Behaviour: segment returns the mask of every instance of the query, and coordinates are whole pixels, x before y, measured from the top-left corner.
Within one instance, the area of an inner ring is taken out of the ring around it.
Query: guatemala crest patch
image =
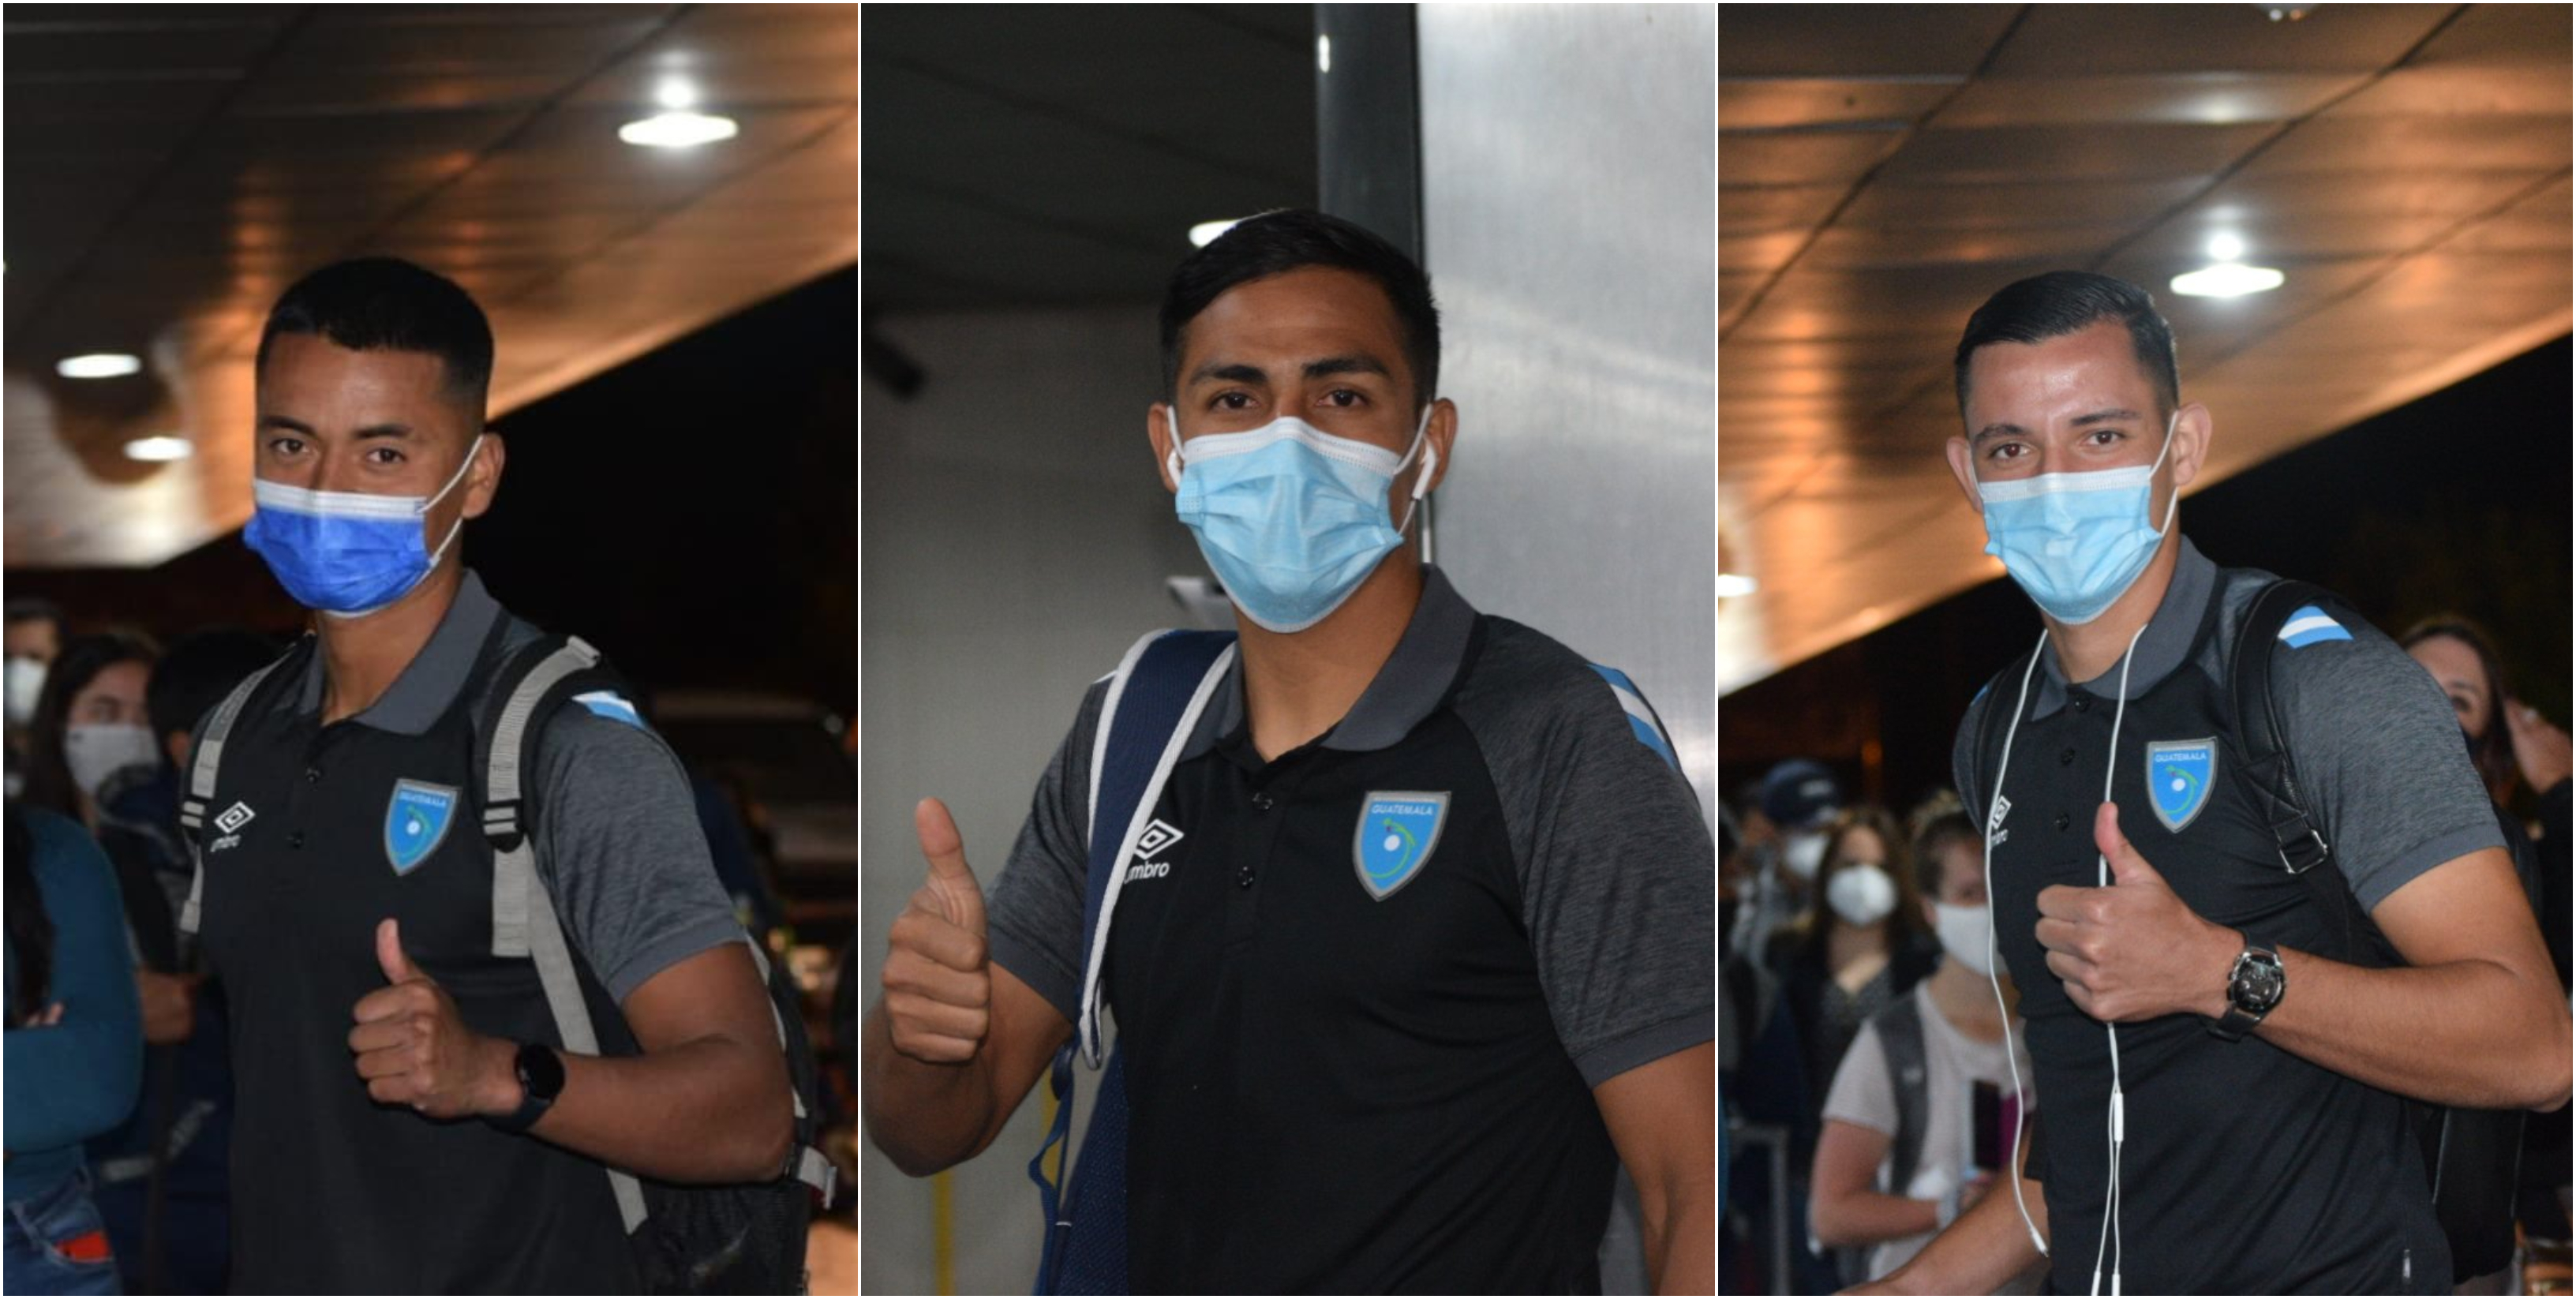
[[[459,791],[453,788],[406,779],[397,780],[385,814],[384,841],[388,860],[398,875],[407,874],[438,848],[452,822]]]
[[[1354,839],[1355,867],[1361,883],[1374,900],[1385,899],[1416,877],[1436,846],[1449,804],[1449,793],[1371,791],[1365,796]]]
[[[2146,774],[2151,804],[2158,819],[2169,831],[2181,832],[2206,805],[2216,762],[2215,740],[2211,739],[2153,742],[2147,746]]]

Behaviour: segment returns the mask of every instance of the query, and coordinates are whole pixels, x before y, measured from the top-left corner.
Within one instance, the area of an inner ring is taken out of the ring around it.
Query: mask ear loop
[[[2015,1133],[2010,1167],[2005,1172],[2010,1178],[2016,1204],[2034,1247],[2042,1257],[2050,1257],[2050,1248],[2028,1213],[2023,1187],[2021,1151],[2027,1104],[2011,1039],[2011,1015],[2000,991],[1999,973],[2001,966],[1993,924],[1992,850],[2005,804],[2002,791],[2012,745],[2027,704],[2030,681],[2040,654],[2046,652],[2047,634],[2044,629],[2024,674],[1998,766],[1983,834],[1985,878],[1988,898],[1989,980],[2005,1025],[2005,1049],[2016,1092]]]
[[[1175,487],[1179,485],[1183,471],[1183,463],[1180,451],[1182,440],[1178,425],[1178,401],[1176,396],[1174,401],[1166,408],[1166,423],[1170,441],[1164,460],[1164,466]]]
[[[461,481],[474,462],[474,458],[486,434],[478,432],[457,470],[440,490],[423,502],[420,512],[424,518],[428,511]],[[460,513],[449,533],[430,554],[428,568],[433,571],[441,561],[446,551],[461,532],[464,516]]]
[[[1426,403],[1412,446],[1395,470],[1399,473],[1419,455],[1421,460],[1404,518],[1397,523],[1396,530],[1399,534],[1405,533],[1419,504],[1426,497],[1439,462],[1438,450],[1427,439],[1427,428],[1433,407]]]

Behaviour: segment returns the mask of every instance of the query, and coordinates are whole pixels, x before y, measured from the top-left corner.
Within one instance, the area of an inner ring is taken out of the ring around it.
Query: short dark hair
[[[1314,265],[1355,271],[1379,285],[1393,308],[1415,385],[1415,408],[1427,403],[1436,395],[1440,348],[1438,314],[1428,278],[1411,258],[1382,237],[1348,220],[1311,210],[1289,209],[1248,218],[1179,263],[1168,285],[1160,313],[1163,394],[1176,392],[1185,328],[1221,294],[1244,283]]]
[[[79,821],[78,788],[68,768],[65,741],[73,698],[109,667],[129,661],[151,665],[157,658],[157,646],[140,635],[118,632],[85,635],[68,641],[49,668],[30,727],[31,739],[22,798],[28,803]]]
[[[1954,355],[1954,380],[1958,404],[1964,416],[1969,396],[1971,356],[1979,348],[1995,342],[2035,343],[2075,333],[2105,319],[2117,319],[2128,329],[2134,355],[2168,411],[2179,405],[2177,364],[2171,331],[2145,288],[2111,277],[2084,271],[2055,271],[2017,281],[1997,292],[1972,314]]]
[[[1911,849],[1918,887],[1923,897],[1939,902],[1944,876],[1944,857],[1952,845],[1963,842],[1976,846],[1980,839],[1973,822],[1965,812],[1953,811],[1933,817],[1918,830]]]
[[[40,620],[50,623],[55,629],[58,636],[67,631],[67,623],[62,609],[50,600],[34,596],[8,597],[4,609],[0,609],[0,621],[9,624]]]
[[[273,638],[246,630],[225,628],[194,631],[176,641],[153,667],[146,688],[146,710],[156,739],[165,740],[173,734],[187,734],[244,678],[276,659],[283,649]]]
[[[269,313],[260,339],[256,363],[263,371],[274,339],[285,334],[316,335],[351,351],[394,350],[434,354],[444,363],[447,387],[456,396],[473,401],[478,418],[493,366],[494,339],[485,313],[461,286],[416,264],[394,257],[368,257],[337,262],[309,273],[285,291]]]

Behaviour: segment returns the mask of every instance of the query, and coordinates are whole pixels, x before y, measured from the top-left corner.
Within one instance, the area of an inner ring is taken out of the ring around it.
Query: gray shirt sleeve
[[[1038,782],[1030,812],[986,900],[990,958],[1041,995],[1070,1022],[1077,1022],[1085,880],[1088,869],[1090,760],[1099,713],[1108,686],[1104,680],[1087,690],[1073,725]]]
[[[1571,651],[1526,628],[1496,619],[1472,688],[1456,704],[1482,752],[1505,816],[1522,891],[1522,909],[1549,1009],[1568,1053],[1589,1085],[1714,1038],[1714,845],[1688,786],[1663,757],[1640,740],[1610,685]]]
[[[2322,640],[2298,646],[2276,639],[2271,644],[2274,689],[2297,777],[2357,899],[2368,910],[2429,869],[2466,854],[2503,843],[2494,810],[2472,767],[2457,718],[2432,676],[2381,632],[2339,604],[2323,609],[2350,637]]]
[[[538,862],[570,938],[611,994],[621,1005],[635,988],[682,959],[746,936],[714,869],[684,768],[659,737],[633,724],[600,716],[579,705],[565,705],[548,719],[540,752],[538,831],[544,839]]]

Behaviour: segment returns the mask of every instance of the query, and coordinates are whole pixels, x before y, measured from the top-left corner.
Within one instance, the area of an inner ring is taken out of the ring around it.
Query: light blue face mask
[[[1238,607],[1259,626],[1277,633],[1297,633],[1324,619],[1348,599],[1387,553],[1402,543],[1405,526],[1432,479],[1436,456],[1427,443],[1428,405],[1405,456],[1363,442],[1327,434],[1291,415],[1245,432],[1202,435],[1171,448],[1166,464],[1178,485],[1176,513],[1195,535],[1203,555]],[[1390,525],[1388,499],[1393,481],[1418,453],[1424,461],[1404,517]]]
[[[2153,477],[2169,449],[2178,411],[2169,419],[2163,448],[2150,466],[2040,475],[2029,479],[1978,484],[1989,539],[1983,553],[2000,557],[2008,572],[2036,604],[2060,624],[2083,625],[2102,615],[2144,572],[2172,521],[2179,488],[2170,499],[2162,526],[2149,526]]]
[[[462,528],[462,515],[433,552],[425,546],[423,520],[428,510],[460,482],[483,438],[479,433],[454,475],[434,495],[419,497],[317,491],[255,478],[255,514],[243,533],[245,542],[264,559],[282,586],[300,605],[334,617],[354,618],[397,602],[429,574]]]

